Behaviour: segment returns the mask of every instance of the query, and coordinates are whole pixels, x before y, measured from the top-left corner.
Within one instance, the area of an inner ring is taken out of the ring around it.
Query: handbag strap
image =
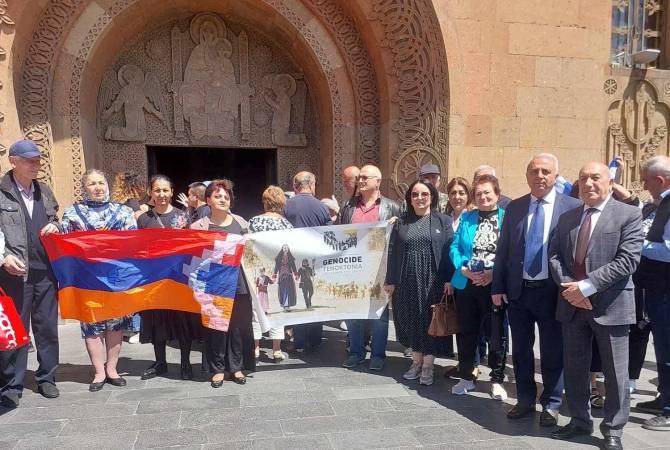
[[[0,292],[1,296],[6,297],[8,297],[8,295],[7,295],[2,287],[0,287]]]

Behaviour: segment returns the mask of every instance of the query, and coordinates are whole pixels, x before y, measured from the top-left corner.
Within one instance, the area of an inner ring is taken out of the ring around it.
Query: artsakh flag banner
[[[116,318],[145,310],[166,309],[200,313],[204,327],[227,331],[232,311],[245,241],[244,237],[223,232],[170,229],[144,229],[128,231],[91,231],[47,235],[42,239],[59,285],[58,297],[62,317],[90,323]]]

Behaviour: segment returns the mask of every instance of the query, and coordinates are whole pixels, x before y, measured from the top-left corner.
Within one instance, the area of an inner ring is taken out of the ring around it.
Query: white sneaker
[[[422,369],[422,365],[418,363],[413,362],[408,371],[403,374],[403,378],[407,380],[415,380],[420,378],[421,376]]]
[[[140,337],[139,333],[136,333],[129,338],[128,341],[129,344],[139,344],[140,342]]]
[[[453,386],[451,390],[452,394],[459,395],[464,395],[471,391],[475,389],[475,383],[470,380],[465,380],[461,379],[457,384]]]
[[[630,379],[629,382],[629,390],[630,394],[632,394],[636,392],[636,380]]]
[[[492,383],[491,386],[491,390],[490,394],[491,396],[494,400],[505,401],[507,398],[507,393],[504,387],[499,383]]]
[[[422,368],[420,379],[420,384],[423,385],[432,385],[434,381],[434,367],[432,366],[426,366]]]

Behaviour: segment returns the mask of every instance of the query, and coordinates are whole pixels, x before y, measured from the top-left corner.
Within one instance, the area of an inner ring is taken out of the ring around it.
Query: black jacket
[[[400,206],[395,201],[380,195],[380,202],[379,217],[380,221],[384,220],[388,220],[394,217],[400,217]],[[342,206],[338,215],[337,224],[350,224],[359,198],[359,196],[353,197]]]
[[[449,257],[449,250],[453,237],[452,218],[447,215],[435,212],[432,212],[430,218],[430,230],[435,266],[438,270],[439,281],[440,285],[451,279],[453,272],[453,265]],[[396,285],[400,283],[401,269],[403,260],[405,253],[405,245],[407,238],[407,234],[411,219],[408,221],[409,216],[407,214],[395,223],[390,239],[389,245],[386,281],[385,283],[389,285]]]
[[[28,239],[26,231],[26,225],[20,202],[22,201],[17,187],[12,180],[12,170],[0,178],[0,231],[4,234],[5,240],[5,247],[3,256],[12,255],[21,259],[29,271],[28,262]],[[58,204],[51,190],[47,185],[40,182],[34,181],[35,190],[34,195],[36,196],[41,195],[46,212],[48,222],[58,225],[57,213],[58,209]]]

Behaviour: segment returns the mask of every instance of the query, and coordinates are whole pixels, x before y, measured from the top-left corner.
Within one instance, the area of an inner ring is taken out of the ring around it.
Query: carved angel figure
[[[291,113],[291,98],[295,95],[297,87],[295,78],[288,74],[266,75],[264,82],[266,89],[264,94],[265,100],[273,109],[272,124],[272,135],[273,143],[278,146],[295,147],[305,147],[307,140],[305,134],[301,133],[290,133]],[[268,90],[272,92],[273,96],[269,95]]]
[[[111,89],[101,93],[101,97],[103,105],[101,109],[107,107],[101,114],[102,119],[106,120],[114,114],[122,109],[124,110],[125,126],[118,126],[112,125],[107,128],[104,139],[122,141],[142,141],[146,139],[146,122],[144,114],[145,110],[157,117],[168,129],[169,127],[164,115],[166,108],[160,89],[160,84],[155,75],[150,72],[144,73],[137,65],[129,64],[122,66],[118,73],[118,79],[121,89],[109,106],[104,105],[106,99],[110,100],[115,96]]]

